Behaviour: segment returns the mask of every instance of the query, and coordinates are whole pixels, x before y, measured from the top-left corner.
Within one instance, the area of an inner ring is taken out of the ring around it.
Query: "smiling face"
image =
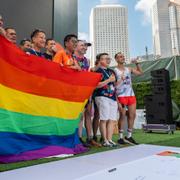
[[[100,66],[107,67],[109,66],[111,60],[109,55],[107,54],[102,54],[100,57],[100,58],[99,62]]]
[[[29,49],[32,48],[32,45],[30,41],[25,41],[24,46],[25,49]]]
[[[87,50],[85,43],[82,41],[78,41],[75,51],[80,55],[85,55]]]
[[[17,38],[15,29],[12,29],[10,28],[6,30],[6,36],[8,40],[15,44],[16,44]]]
[[[25,41],[24,46],[25,51],[26,50],[32,48],[32,45],[30,41]]]
[[[46,36],[45,33],[41,32],[37,33],[32,39],[32,43],[33,41],[34,46],[38,47],[40,49],[45,47],[46,40]]]
[[[66,41],[65,45],[67,49],[71,52],[74,52],[77,46],[77,38],[73,37],[72,37],[67,41]]]

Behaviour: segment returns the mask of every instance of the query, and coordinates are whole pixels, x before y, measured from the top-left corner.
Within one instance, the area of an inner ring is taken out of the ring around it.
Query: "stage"
[[[88,179],[88,176],[93,176],[93,180],[97,179],[95,174],[102,174],[104,170],[110,173],[113,173],[113,171],[117,170],[116,167],[119,167],[125,163],[130,163],[136,160],[140,160],[146,158],[150,156],[155,155],[164,151],[171,151],[180,152],[180,148],[160,146],[149,145],[145,145],[141,144],[143,145],[133,146],[129,147],[100,153],[73,158],[71,158],[64,160],[43,164],[29,167],[0,173],[0,180],[33,180],[31,179],[38,180],[57,180],[61,179],[66,180],[70,180],[82,178],[83,179]]]

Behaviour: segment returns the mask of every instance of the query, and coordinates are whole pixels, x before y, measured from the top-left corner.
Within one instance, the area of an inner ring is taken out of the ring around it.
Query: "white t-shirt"
[[[122,71],[117,68],[114,69],[115,73],[116,73],[117,81],[121,79],[122,77],[123,75],[125,79],[119,84],[116,87],[116,93],[118,97],[124,97],[135,96],[132,86],[131,72],[130,72],[129,68],[125,67],[125,70]]]

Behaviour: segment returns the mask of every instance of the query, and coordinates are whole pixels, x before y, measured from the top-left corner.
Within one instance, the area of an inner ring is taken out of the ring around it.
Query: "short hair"
[[[0,19],[3,19],[3,17],[0,13]]]
[[[96,60],[99,60],[100,59],[99,56],[101,54],[97,54],[96,56]]]
[[[6,27],[5,30],[6,31],[10,29],[13,30],[15,30],[15,28],[11,27]]]
[[[20,46],[24,46],[25,42],[28,42],[26,41],[31,42],[30,39],[24,39],[20,41]]]
[[[101,57],[105,55],[110,55],[107,53],[100,53],[96,55],[95,65],[99,65],[98,64],[100,61]]]
[[[66,47],[65,43],[66,45],[66,41],[67,43],[72,37],[73,39],[73,37],[77,39],[77,36],[74,34],[69,34],[65,36],[64,41],[64,47]]]
[[[99,65],[98,64],[100,61],[99,54],[96,55],[95,65]]]
[[[85,43],[84,40],[82,40],[78,39],[77,42],[81,42]]]
[[[119,52],[115,54],[114,58],[116,59],[119,54],[124,54],[121,52]]]
[[[100,53],[99,56],[99,60],[100,60],[102,56],[106,55],[110,55],[107,53]]]
[[[35,29],[31,34],[30,36],[32,41],[33,37],[35,37],[37,34],[42,33],[46,34],[45,31],[39,29]]]
[[[49,41],[54,41],[54,39],[53,38],[50,38],[46,39],[46,45],[47,45]]]

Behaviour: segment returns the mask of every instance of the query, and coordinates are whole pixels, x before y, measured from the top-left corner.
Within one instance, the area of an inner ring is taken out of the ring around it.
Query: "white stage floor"
[[[71,180],[81,178],[81,177],[96,173],[105,169],[110,169],[119,165],[153,155],[154,155],[163,151],[175,151],[180,152],[180,148],[169,147],[149,145],[139,145],[137,146],[133,146],[125,148],[109,151],[95,154],[73,158],[68,159],[49,163],[33,166],[15,170],[0,173],[0,180],[61,180]],[[93,180],[97,180],[94,177]]]

